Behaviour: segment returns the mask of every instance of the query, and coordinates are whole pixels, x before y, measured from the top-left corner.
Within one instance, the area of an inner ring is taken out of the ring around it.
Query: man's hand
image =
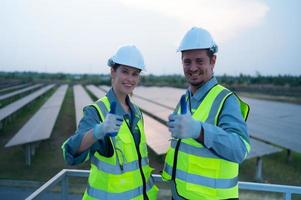
[[[194,138],[194,139],[198,138],[201,132],[202,126],[202,122],[193,119],[190,113],[182,115],[174,114],[173,114],[169,116],[169,120],[167,124],[172,135],[172,137],[178,138],[181,139],[190,138]]]
[[[124,119],[120,116],[115,114],[109,113],[107,113],[106,117],[103,123],[99,124],[96,124],[93,131],[93,135],[96,140],[101,140],[107,135],[113,137],[115,137],[117,134],[119,130],[123,120]]]

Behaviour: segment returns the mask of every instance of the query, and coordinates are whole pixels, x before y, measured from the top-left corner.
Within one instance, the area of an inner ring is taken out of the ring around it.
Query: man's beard
[[[191,82],[188,77],[187,79],[188,83],[193,86],[196,87],[202,85],[203,85],[204,81],[205,80],[201,80],[196,82],[192,80]],[[202,70],[201,69],[198,73],[198,76],[204,76],[205,72]]]
[[[204,81],[196,82],[192,82],[188,81],[190,85],[194,86],[195,87],[200,86],[204,84]]]

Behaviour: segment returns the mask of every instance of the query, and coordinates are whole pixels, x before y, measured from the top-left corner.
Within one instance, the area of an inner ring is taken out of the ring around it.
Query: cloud
[[[103,0],[90,0],[86,1],[78,0],[67,1],[51,0],[43,0],[39,1],[31,0],[26,1],[18,0],[3,0],[4,4],[0,6],[0,67],[5,65],[5,70],[12,70],[57,71],[74,72],[107,73],[106,62],[119,45],[127,43],[135,43],[143,53],[147,67],[149,73],[159,74],[182,73],[180,60],[175,50],[180,40],[186,31],[193,26],[201,26],[209,30],[214,37],[218,45],[223,49],[224,41],[236,42],[242,32],[254,31],[253,26],[259,27],[260,23],[264,21],[269,8],[266,4],[260,0],[180,0],[166,1],[152,0],[115,0],[111,1]]]
[[[200,26],[209,30],[219,42],[220,42],[232,39],[240,33],[240,32],[257,25],[263,20],[269,10],[269,8],[264,2],[256,0],[251,1],[239,0],[223,0],[225,1],[217,0],[168,0],[164,1],[158,0],[120,0],[121,3],[128,6],[135,7],[138,9],[142,9],[156,12],[169,17],[175,18],[182,23],[183,27],[182,28],[183,32],[193,26]]]

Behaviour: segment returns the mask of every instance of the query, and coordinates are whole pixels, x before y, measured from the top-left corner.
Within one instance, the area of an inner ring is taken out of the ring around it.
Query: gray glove
[[[96,140],[102,140],[105,136],[109,135],[107,136],[115,137],[117,134],[119,130],[123,120],[124,119],[120,116],[115,114],[107,113],[106,117],[103,123],[97,124],[95,126],[93,130],[93,135]]]
[[[171,131],[172,137],[173,137],[181,139],[189,138],[193,138],[195,139],[199,137],[202,127],[202,122],[193,119],[190,113],[188,113],[183,115],[173,114],[169,116],[169,120],[167,123],[170,133]]]

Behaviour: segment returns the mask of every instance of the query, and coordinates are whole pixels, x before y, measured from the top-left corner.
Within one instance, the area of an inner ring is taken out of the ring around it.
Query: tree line
[[[109,74],[78,74],[56,73],[49,73],[27,72],[0,72],[0,76],[1,82],[11,80],[17,80],[21,82],[53,82],[73,84],[79,83],[82,84],[110,85],[111,81]],[[243,86],[257,85],[264,86],[280,86],[290,88],[297,87],[301,87],[301,75],[296,76],[288,75],[267,76],[261,75],[259,73],[254,76],[242,74],[238,76],[225,75],[218,75],[216,76],[219,82],[226,85],[230,87]],[[183,88],[188,87],[184,76],[175,74],[173,75],[151,75],[142,75],[141,78],[140,85],[149,86],[169,86]]]

